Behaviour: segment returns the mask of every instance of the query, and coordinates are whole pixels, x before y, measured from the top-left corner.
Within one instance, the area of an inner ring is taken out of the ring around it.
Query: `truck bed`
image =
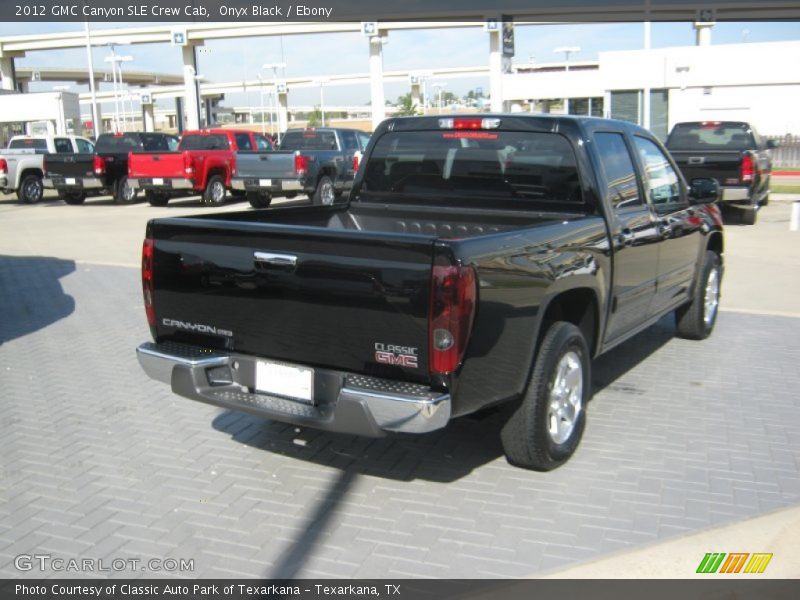
[[[428,326],[432,266],[441,246],[461,239],[508,234],[525,227],[564,217],[557,214],[527,217],[519,214],[493,214],[485,209],[478,214],[454,214],[444,209],[377,205],[363,206],[324,209],[301,207],[178,218],[156,219],[149,224],[148,235],[155,243],[155,334],[158,340],[178,342],[383,377],[398,377],[422,383],[428,382]],[[376,343],[415,348],[418,366],[383,365],[375,361]]]

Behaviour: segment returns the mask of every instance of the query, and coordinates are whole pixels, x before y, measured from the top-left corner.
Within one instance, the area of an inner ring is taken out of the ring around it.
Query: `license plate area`
[[[310,368],[291,365],[273,361],[258,360],[256,364],[255,387],[256,392],[278,396],[308,404],[314,404],[314,369]]]
[[[76,179],[67,177],[64,180],[65,185],[76,185]]]
[[[259,185],[263,187],[268,187],[272,186],[272,180],[270,179],[260,179],[259,181]]]
[[[162,178],[153,178],[152,180],[152,184],[155,185],[163,185],[164,183],[164,179]]]

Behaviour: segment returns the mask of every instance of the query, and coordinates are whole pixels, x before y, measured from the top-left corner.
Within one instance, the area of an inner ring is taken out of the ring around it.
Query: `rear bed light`
[[[100,176],[104,175],[106,171],[106,164],[104,159],[98,155],[93,158],[93,170],[95,175]]]
[[[752,183],[754,179],[754,175],[755,167],[753,157],[748,154],[742,156],[740,164],[740,169],[739,178],[741,183]]]
[[[5,175],[7,175],[8,171],[8,167],[6,159],[2,158],[0,158],[0,174]]]
[[[183,153],[184,163],[184,173],[187,178],[192,178],[194,174],[194,166],[192,156],[187,152]]]
[[[475,272],[472,267],[444,266],[434,266],[432,274],[431,302],[429,328],[429,365],[431,373],[448,374],[456,370],[463,359],[475,315],[477,289]]]
[[[497,118],[443,118],[439,120],[439,128],[444,129],[468,130],[489,129],[495,129],[500,126],[501,120]]]
[[[308,157],[296,152],[294,156],[294,168],[296,176],[304,176],[308,171],[308,164],[309,160]]]
[[[154,288],[153,269],[154,241],[150,238],[146,238],[143,243],[142,254],[142,284],[144,304],[148,323],[151,328],[155,328],[156,322],[154,303]]]

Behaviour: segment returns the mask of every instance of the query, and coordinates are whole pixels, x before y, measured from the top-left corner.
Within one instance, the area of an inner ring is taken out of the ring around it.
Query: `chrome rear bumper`
[[[233,410],[247,412],[275,420],[331,431],[375,437],[383,436],[387,431],[417,433],[423,433],[442,428],[448,423],[451,413],[451,400],[449,394],[432,390],[424,385],[390,380],[325,369],[314,369],[314,403],[254,392],[257,357],[195,347],[181,344],[147,342],[137,348],[138,359],[145,372],[153,379],[170,384],[173,392],[185,397]]]

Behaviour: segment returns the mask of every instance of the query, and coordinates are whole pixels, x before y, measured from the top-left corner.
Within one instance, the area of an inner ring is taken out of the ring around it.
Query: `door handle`
[[[634,234],[632,230],[627,228],[621,230],[618,236],[619,242],[624,246],[631,246],[634,241]]]
[[[297,262],[297,256],[293,255],[264,252],[255,252],[254,257],[255,263],[263,265],[291,269],[295,269]]]

